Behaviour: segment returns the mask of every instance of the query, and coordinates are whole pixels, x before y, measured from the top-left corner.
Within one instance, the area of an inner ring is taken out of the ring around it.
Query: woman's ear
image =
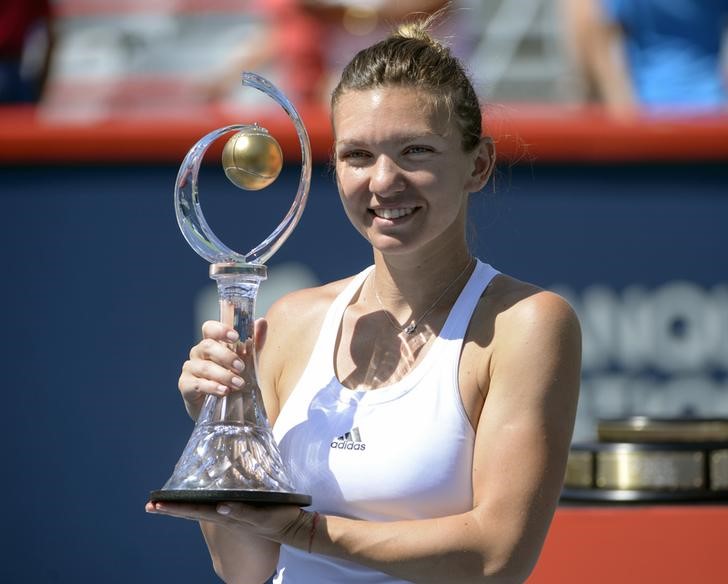
[[[473,171],[466,185],[468,192],[476,192],[481,190],[487,183],[494,169],[496,157],[495,146],[490,136],[485,136],[481,138],[478,146],[474,152],[474,160]]]

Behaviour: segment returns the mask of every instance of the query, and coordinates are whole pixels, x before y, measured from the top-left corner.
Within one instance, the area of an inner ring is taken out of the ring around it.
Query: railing
[[[728,115],[690,118],[647,117],[628,121],[615,121],[596,108],[520,105],[492,105],[484,111],[486,130],[496,141],[500,162],[566,163],[713,162],[728,161]],[[191,108],[184,118],[167,118],[162,120],[120,115],[113,115],[93,123],[83,123],[46,118],[33,108],[13,107],[0,108],[0,165],[47,163],[120,163],[179,162],[193,143],[210,130],[230,124],[260,122],[278,139],[285,153],[297,160],[299,152],[295,130],[287,118],[270,110],[237,112],[202,106]],[[332,139],[328,113],[321,108],[300,111],[311,137],[314,161],[326,162],[330,156]]]

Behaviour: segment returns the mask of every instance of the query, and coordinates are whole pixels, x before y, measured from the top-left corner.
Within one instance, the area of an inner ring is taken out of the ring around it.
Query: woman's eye
[[[408,146],[405,150],[405,154],[417,154],[428,153],[432,152],[432,148],[426,146],[416,145]]]
[[[371,164],[372,158],[371,154],[369,152],[360,150],[345,151],[338,156],[341,163],[353,168],[362,168]]]
[[[368,153],[358,150],[348,151],[344,152],[339,155],[340,158],[346,160],[361,160],[367,158]]]

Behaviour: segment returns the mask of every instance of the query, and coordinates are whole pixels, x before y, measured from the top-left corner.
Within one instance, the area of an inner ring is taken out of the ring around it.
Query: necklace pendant
[[[417,326],[417,322],[412,322],[403,329],[403,332],[408,335],[410,335],[415,332]]]

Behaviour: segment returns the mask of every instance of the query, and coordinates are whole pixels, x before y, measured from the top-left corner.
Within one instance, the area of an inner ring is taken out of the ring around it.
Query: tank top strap
[[[465,336],[471,320],[480,299],[493,278],[500,272],[488,264],[482,262],[478,259],[474,270],[455,303],[433,346],[424,360],[430,359],[429,366],[431,370],[437,371],[440,377],[442,386],[452,388],[451,398],[458,408],[464,420],[468,419],[460,397],[459,380],[460,358]]]
[[[488,264],[477,259],[476,266],[468,281],[456,301],[440,333],[440,338],[451,340],[463,340],[473,314],[485,290],[495,276],[501,273]]]
[[[319,364],[328,362],[333,369],[333,363],[332,359],[341,322],[345,311],[354,296],[363,285],[366,279],[375,266],[372,264],[353,277],[344,289],[334,300],[327,312],[309,362]]]

